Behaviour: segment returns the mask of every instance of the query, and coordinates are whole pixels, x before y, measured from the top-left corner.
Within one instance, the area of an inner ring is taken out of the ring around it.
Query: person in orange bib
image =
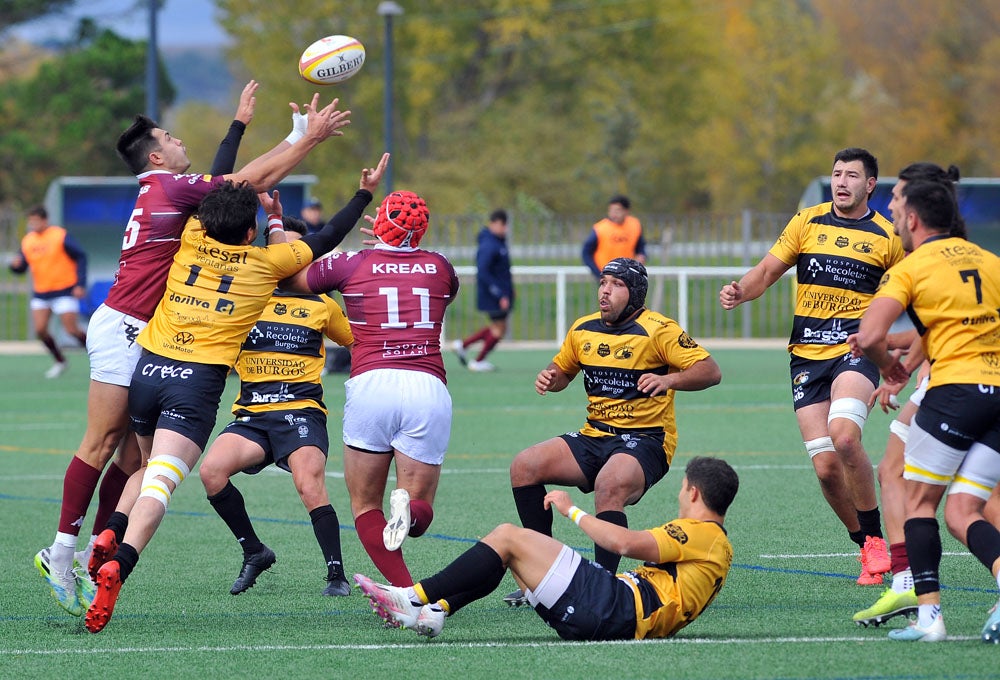
[[[600,278],[602,270],[607,263],[616,258],[623,257],[634,259],[645,265],[645,242],[640,221],[629,213],[631,204],[630,199],[623,195],[615,195],[609,200],[607,218],[596,223],[583,245],[582,252],[583,263],[591,270],[596,278]]]
[[[56,362],[45,374],[46,378],[56,378],[65,371],[67,364],[65,356],[47,329],[53,313],[58,315],[67,334],[77,339],[81,345],[86,345],[86,334],[78,325],[79,301],[86,294],[86,279],[87,257],[81,246],[63,227],[49,224],[47,209],[39,205],[29,210],[27,218],[28,230],[22,241],[20,250],[9,265],[13,272],[21,274],[31,270],[33,285],[30,307],[35,335],[43,343]]]

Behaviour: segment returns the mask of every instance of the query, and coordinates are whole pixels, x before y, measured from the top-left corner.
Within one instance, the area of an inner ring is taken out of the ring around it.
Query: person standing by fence
[[[596,278],[600,279],[604,266],[613,259],[624,257],[634,259],[645,265],[645,240],[643,236],[641,224],[638,219],[630,214],[631,201],[628,197],[620,194],[611,197],[608,204],[607,217],[596,223],[583,245],[582,252],[583,263],[589,268]]]
[[[508,317],[513,307],[514,293],[509,253],[506,239],[508,228],[508,216],[505,210],[499,209],[491,213],[488,225],[481,230],[478,236],[477,263],[477,308],[489,316],[489,323],[475,333],[464,339],[455,340],[453,346],[460,362],[472,371],[485,372],[494,370],[494,366],[485,359],[506,334]],[[481,340],[482,344],[478,357],[470,361],[466,351],[469,346]]]

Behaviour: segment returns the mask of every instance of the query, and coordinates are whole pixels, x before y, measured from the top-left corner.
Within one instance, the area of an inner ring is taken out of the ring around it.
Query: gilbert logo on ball
[[[299,73],[306,80],[314,84],[327,85],[345,81],[361,70],[365,60],[365,48],[357,39],[342,35],[333,35],[317,40],[304,51],[299,60]]]

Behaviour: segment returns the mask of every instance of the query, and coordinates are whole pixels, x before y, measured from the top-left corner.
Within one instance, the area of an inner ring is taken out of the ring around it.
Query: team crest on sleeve
[[[682,347],[686,349],[691,349],[696,348],[700,345],[686,332],[682,332],[678,338],[678,344]]]
[[[688,537],[685,531],[678,525],[671,523],[664,526],[667,534],[680,543],[684,544],[688,541]]]
[[[589,354],[591,351],[592,347],[591,342],[587,341],[583,344],[582,349],[582,353],[585,354]]]
[[[878,287],[881,288],[883,287],[889,282],[890,278],[890,274],[887,270],[887,272],[885,272],[880,281]]]

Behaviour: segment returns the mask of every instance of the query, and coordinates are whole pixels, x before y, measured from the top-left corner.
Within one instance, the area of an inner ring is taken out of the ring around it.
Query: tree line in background
[[[539,214],[601,214],[611,193],[629,193],[638,212],[793,211],[806,182],[829,172],[834,152],[846,146],[866,146],[878,156],[885,176],[918,159],[959,165],[966,177],[1000,175],[1000,130],[990,114],[1000,106],[1000,5],[993,0],[944,3],[936,0],[595,0],[398,0],[406,13],[393,19],[395,124],[394,165],[395,187],[417,190],[441,213],[484,213],[496,205]],[[169,110],[174,93],[161,66],[163,121],[188,144],[195,169],[206,169],[234,109],[239,88],[249,78],[260,80],[257,113],[244,141],[241,161],[263,152],[288,132],[289,101],[306,102],[316,88],[298,77],[296,66],[300,51],[321,36],[339,33],[358,37],[368,50],[364,71],[345,84],[318,88],[324,104],[335,96],[354,113],[346,135],[318,148],[300,168],[321,178],[314,192],[331,207],[353,194],[360,167],[372,165],[383,149],[384,21],[371,0],[215,0],[220,21],[232,38],[226,57],[237,79],[230,111],[191,103]],[[13,71],[0,54],[0,204],[39,202],[51,177],[67,174],[127,174],[112,148],[118,133],[144,105],[145,43],[126,40],[85,22],[77,39],[58,58],[5,42],[4,55],[15,49],[33,58]],[[66,2],[13,2],[48,11]]]

